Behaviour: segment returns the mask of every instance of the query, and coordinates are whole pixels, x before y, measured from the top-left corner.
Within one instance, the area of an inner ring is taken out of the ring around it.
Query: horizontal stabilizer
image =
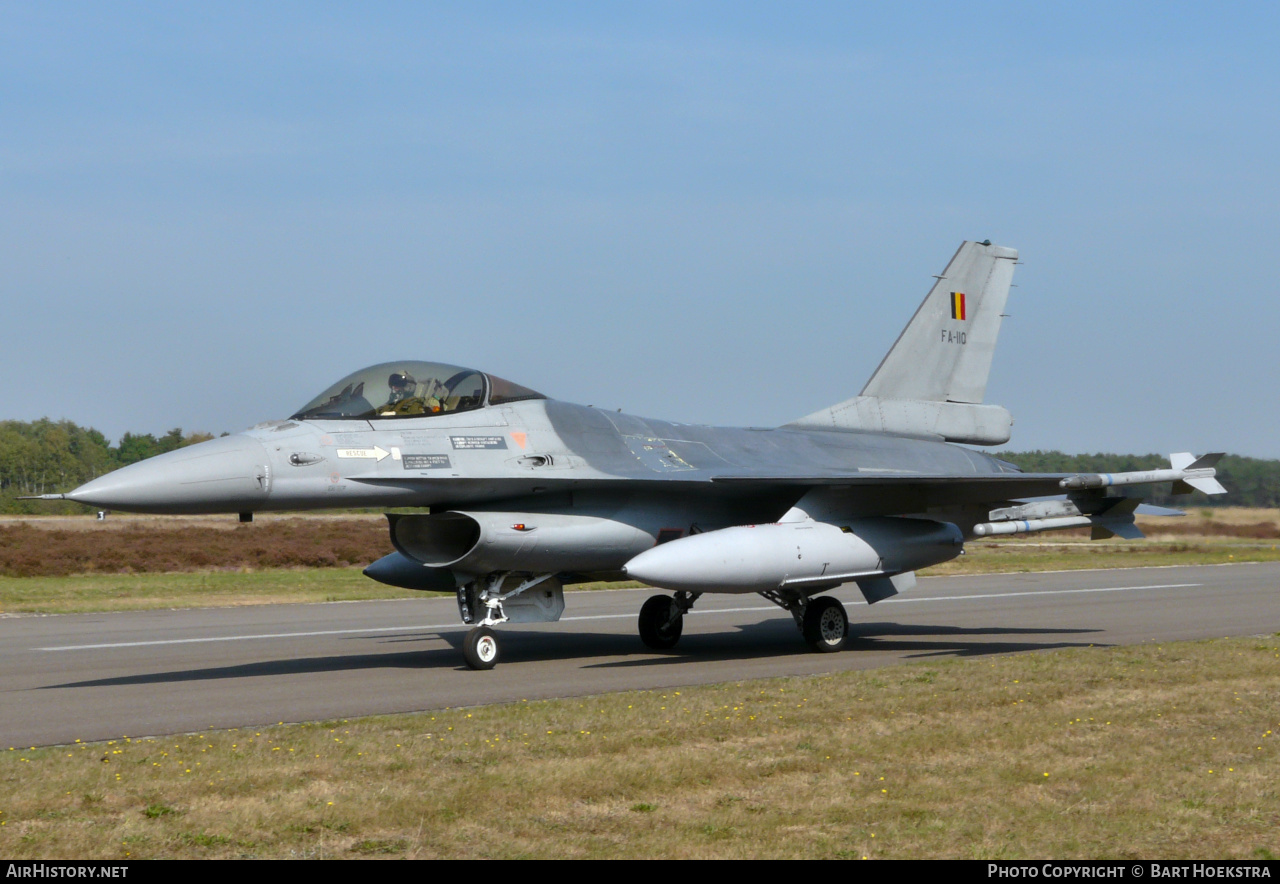
[[[1181,517],[1187,515],[1184,511],[1177,509],[1142,503],[1137,508],[1135,512],[1138,515],[1161,517]]]
[[[1117,536],[1127,539],[1142,539],[1144,535],[1134,522],[1134,514],[1139,504],[1138,499],[1124,498],[1119,500],[1100,515],[1094,516],[1092,521],[1091,538],[1095,540]]]
[[[1131,520],[1124,521],[1095,520],[1091,529],[1091,540],[1107,539],[1113,537],[1119,537],[1133,540],[1142,539],[1146,536]]]

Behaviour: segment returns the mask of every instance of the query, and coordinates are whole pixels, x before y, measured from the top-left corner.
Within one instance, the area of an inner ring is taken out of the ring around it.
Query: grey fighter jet
[[[967,539],[1088,525],[1095,537],[1134,536],[1136,500],[1111,493],[1118,485],[1172,482],[1178,491],[1225,492],[1213,476],[1218,455],[1172,454],[1170,469],[1122,474],[1030,474],[963,445],[998,445],[1010,439],[1011,416],[982,400],[1018,252],[986,242],[963,243],[860,395],[773,429],[726,428],[672,423],[566,403],[481,371],[431,362],[401,361],[372,366],[343,378],[286,419],[164,454],[102,476],[64,496],[103,509],[150,513],[240,513],[349,507],[414,508],[416,512],[387,514],[393,552],[364,570],[374,580],[401,587],[455,592],[462,621],[473,626],[464,643],[464,659],[474,669],[491,669],[499,659],[498,624],[558,620],[564,608],[564,584],[630,577],[674,592],[651,597],[639,611],[639,635],[649,648],[671,649],[681,636],[683,618],[703,592],[757,593],[790,612],[809,646],[820,653],[840,650],[849,625],[843,604],[821,592],[853,581],[871,604],[913,587],[915,570],[959,556]]]

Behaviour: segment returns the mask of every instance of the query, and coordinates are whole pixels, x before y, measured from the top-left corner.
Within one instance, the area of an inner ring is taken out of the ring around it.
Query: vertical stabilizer
[[[859,396],[790,422],[789,427],[896,434],[983,445],[998,445],[1008,442],[1013,420],[1005,408],[982,404],[1018,251],[985,243],[963,243]]]
[[[975,404],[982,403],[1018,251],[986,243],[964,242],[863,390],[863,397]]]

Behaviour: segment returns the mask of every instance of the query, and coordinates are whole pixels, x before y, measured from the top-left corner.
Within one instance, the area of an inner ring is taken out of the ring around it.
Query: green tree
[[[114,460],[118,466],[125,466],[154,456],[162,452],[157,439],[151,434],[134,434],[127,431],[122,437],[115,451]]]
[[[83,512],[78,505],[16,500],[24,496],[64,492],[112,470],[149,457],[212,438],[212,434],[200,433],[184,434],[180,428],[173,429],[159,439],[150,434],[125,433],[115,448],[97,429],[83,428],[68,420],[53,421],[46,418],[32,422],[0,421],[0,512]]]

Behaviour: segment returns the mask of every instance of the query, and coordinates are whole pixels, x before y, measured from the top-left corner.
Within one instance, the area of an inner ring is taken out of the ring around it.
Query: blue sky
[[[387,359],[431,359],[481,368],[566,400],[689,422],[774,426],[857,393],[962,239],[988,239],[1020,249],[1022,257],[987,396],[1016,416],[1012,448],[1077,451],[1225,451],[1279,458],[1280,285],[1270,265],[1280,243],[1280,8],[1273,4],[431,3],[333,4],[15,3],[0,7],[0,313],[4,330],[0,418],[65,417],[104,431],[232,430],[286,415],[345,373]]]

